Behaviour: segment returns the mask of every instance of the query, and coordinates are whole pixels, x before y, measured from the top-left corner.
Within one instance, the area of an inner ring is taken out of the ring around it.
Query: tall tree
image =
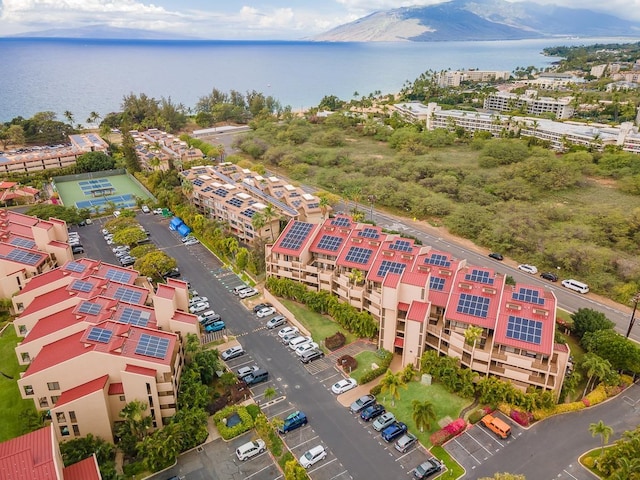
[[[589,430],[593,437],[600,436],[601,440],[601,448],[600,457],[604,451],[604,447],[613,433],[613,429],[611,426],[607,425],[601,420],[596,423],[590,423]]]
[[[413,419],[420,432],[424,432],[424,429],[430,430],[431,428],[432,422],[436,420],[435,406],[430,401],[426,400],[424,401],[414,400],[412,403],[412,411]]]
[[[402,378],[402,371],[394,374],[389,368],[380,382],[381,389],[381,393],[385,394],[389,394],[391,398],[392,406],[395,406],[395,400],[400,398],[400,388],[406,386]]]

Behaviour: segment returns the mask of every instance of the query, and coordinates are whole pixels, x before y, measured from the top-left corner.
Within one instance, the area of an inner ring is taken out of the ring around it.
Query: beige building
[[[508,71],[494,71],[472,70],[458,70],[454,71],[448,71],[440,72],[436,77],[437,82],[440,87],[459,87],[464,82],[493,82],[501,80],[506,81],[511,77],[511,73]]]
[[[136,154],[140,162],[141,167],[145,170],[169,170],[171,163],[178,164],[189,161],[200,160],[203,158],[202,152],[198,149],[188,146],[187,142],[181,140],[176,136],[158,129],[153,128],[142,132],[135,130],[129,132],[132,136],[135,142]]]
[[[153,419],[153,426],[159,428],[176,412],[177,394],[184,360],[183,341],[188,333],[199,335],[199,326],[196,316],[188,313],[188,291],[186,282],[169,279],[154,292],[149,283],[134,270],[83,258],[33,278],[13,300],[15,310],[21,312],[13,324],[22,340],[15,349],[19,363],[28,367],[17,382],[23,399],[33,399],[37,410],[50,410],[56,435],[59,440],[83,437],[90,433],[108,440],[112,439],[120,412],[126,403],[136,399],[148,404],[147,412]]]
[[[519,284],[515,286],[506,285],[504,275],[490,268],[467,265],[467,261],[456,259],[449,253],[414,244],[413,240],[383,233],[380,227],[354,223],[349,216],[337,216],[320,224],[292,221],[274,244],[267,247],[266,257],[267,275],[299,281],[314,291],[325,290],[361,310],[369,312],[379,324],[378,345],[401,356],[403,365],[418,365],[421,355],[429,348],[460,359],[461,364],[483,375],[501,378],[524,390],[530,386],[560,393],[570,355],[566,346],[554,343],[556,299],[552,292],[536,286]],[[482,333],[471,346],[466,342],[465,333],[470,326],[480,327]],[[353,284],[353,270],[362,272],[363,284]]]
[[[318,197],[290,184],[275,176],[262,176],[248,169],[244,169],[232,163],[227,162],[214,166],[198,166],[181,172],[185,180],[191,183],[193,189],[190,193],[191,201],[197,209],[207,217],[229,224],[230,232],[246,244],[253,244],[256,238],[261,238],[266,241],[273,241],[280,234],[280,218],[297,219],[313,222],[320,221],[323,214]],[[260,213],[267,222],[259,231],[255,231],[252,220],[255,213]]]
[[[572,117],[574,109],[571,104],[573,97],[556,98],[539,96],[536,90],[527,90],[523,95],[507,92],[498,92],[490,94],[485,98],[484,105],[485,110],[501,112],[508,112],[522,110],[529,114],[536,115],[540,115],[544,113],[553,113],[557,119],[567,119]]]

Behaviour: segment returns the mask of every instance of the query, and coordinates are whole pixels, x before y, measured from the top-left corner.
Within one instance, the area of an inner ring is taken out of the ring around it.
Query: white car
[[[111,233],[110,231],[106,229],[102,229],[101,232],[103,236],[106,235],[110,234]]]
[[[116,209],[113,213],[114,217],[118,218],[121,214],[121,211],[117,210]]]
[[[339,381],[331,387],[333,393],[337,395],[344,393],[356,387],[358,382],[352,378],[348,378]]]
[[[144,205],[141,208],[142,212],[146,214],[149,214],[151,211],[148,206]]]
[[[265,442],[261,439],[257,439],[256,441],[247,442],[236,449],[236,453],[237,457],[240,461],[244,461],[248,459],[265,451],[266,450],[266,446]]]
[[[276,311],[275,308],[271,307],[265,307],[257,312],[256,315],[259,318],[263,318],[273,314],[277,312]]]
[[[190,314],[202,312],[210,308],[210,304],[207,302],[199,302],[189,307]]]
[[[240,291],[238,295],[240,299],[248,298],[256,295],[260,293],[256,290],[252,288],[249,289]]]
[[[288,326],[283,328],[278,331],[278,335],[280,338],[284,338],[285,336],[289,334],[298,332],[298,328],[294,326]]]
[[[184,243],[185,246],[192,246],[200,243],[197,239],[193,238],[195,239],[191,239],[185,242]]]
[[[522,264],[518,266],[518,269],[524,272],[534,275],[538,273],[538,269],[535,266],[527,264]]]
[[[190,304],[190,306],[199,303],[204,302],[208,302],[208,297],[204,296],[195,296],[191,298],[189,302]]]
[[[161,215],[163,212],[162,208],[157,208],[153,210],[153,214],[156,215]]]
[[[301,357],[305,352],[316,349],[320,346],[315,342],[310,342],[298,346],[295,350],[296,355]]]
[[[319,445],[312,448],[306,452],[300,457],[299,462],[301,466],[307,469],[314,465],[316,463],[327,457],[327,453],[323,446]]]
[[[296,337],[290,340],[288,344],[290,348],[290,349],[295,351],[298,347],[312,342],[313,341],[311,337],[309,336],[296,336]]]

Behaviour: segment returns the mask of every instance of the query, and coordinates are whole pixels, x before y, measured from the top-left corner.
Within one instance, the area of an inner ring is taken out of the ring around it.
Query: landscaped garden
[[[361,378],[369,372],[378,367],[375,366],[380,364],[380,358],[378,354],[374,351],[370,351],[366,350],[355,355],[355,358],[358,364],[356,369],[351,371],[350,376],[356,380],[361,384]]]

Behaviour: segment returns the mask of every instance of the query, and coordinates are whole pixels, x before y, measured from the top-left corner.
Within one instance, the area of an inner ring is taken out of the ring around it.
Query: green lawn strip
[[[360,378],[367,373],[372,370],[372,363],[380,364],[380,358],[375,352],[371,351],[364,351],[359,353],[354,357],[358,363],[358,367],[350,373],[350,376],[356,380],[357,380],[360,385]]]
[[[462,409],[471,403],[471,400],[461,398],[448,392],[443,386],[439,384],[425,385],[415,381],[407,384],[407,388],[400,388],[400,398],[396,400],[395,406],[391,406],[391,400],[389,396],[381,393],[377,398],[379,403],[383,404],[387,410],[393,412],[398,420],[406,424],[410,432],[417,436],[421,443],[427,448],[431,447],[430,439],[430,435],[441,428],[438,422],[448,416],[452,421],[457,419]],[[428,400],[434,405],[436,416],[436,420],[429,431],[420,432],[413,420],[413,400],[423,401]]]
[[[593,467],[589,467],[588,464],[595,465],[595,463],[600,457],[603,452],[601,448],[597,448],[588,452],[580,457],[579,456],[579,461],[582,466],[587,469],[595,476],[598,478],[603,478],[601,473]],[[585,463],[588,458],[592,458],[592,461]],[[605,447],[604,451],[605,450],[610,447]]]
[[[17,384],[20,374],[25,368],[19,365],[16,357],[15,350],[18,340],[13,326],[8,326],[0,338],[0,372],[5,375],[0,375],[0,409],[3,413],[3,420],[0,424],[0,441],[5,441],[23,434],[24,420],[22,413],[25,409],[31,409],[35,412],[35,407],[32,400],[23,400],[20,394]],[[13,378],[12,381],[4,376],[6,375]]]
[[[305,306],[289,300],[281,299],[281,301],[285,306],[295,317],[303,325],[309,330],[315,342],[319,344],[324,349],[323,343],[324,339],[335,334],[337,330],[344,334],[346,339],[346,344],[352,343],[357,337],[343,328],[333,321],[330,317],[309,311]]]
[[[442,474],[434,478],[452,479],[456,479],[460,478],[464,475],[465,471],[446,451],[443,447],[434,446],[429,450],[434,456],[442,461],[446,466],[446,470]]]

